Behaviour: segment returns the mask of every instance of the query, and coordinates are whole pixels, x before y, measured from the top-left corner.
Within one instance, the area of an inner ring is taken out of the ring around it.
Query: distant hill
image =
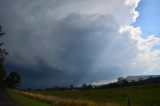
[[[128,76],[125,78],[123,78],[129,82],[134,81],[145,80],[151,77],[153,78],[160,77],[160,75],[143,75],[139,76]]]
[[[123,87],[128,86],[132,86],[147,85],[156,84],[160,84],[160,75],[144,75],[140,76],[129,76],[125,78],[122,77],[118,78],[117,82],[112,82],[114,83],[105,84],[97,87],[95,88],[101,89],[110,88]]]

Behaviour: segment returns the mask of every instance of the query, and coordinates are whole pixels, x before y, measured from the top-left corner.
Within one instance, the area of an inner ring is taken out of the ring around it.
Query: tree
[[[82,89],[86,89],[87,85],[85,82],[82,86]]]
[[[8,53],[4,47],[3,48],[4,43],[2,42],[0,42],[0,63],[2,64],[5,58],[8,54]],[[5,34],[5,32],[2,32],[2,27],[0,25],[0,37],[4,36]]]
[[[70,90],[73,90],[74,88],[74,86],[72,85],[70,85]]]
[[[3,62],[5,58],[8,54],[8,53],[3,46],[5,44],[2,42],[0,42],[0,88],[4,87],[4,78],[5,78],[7,74],[3,66]],[[5,34],[6,33],[2,32],[2,28],[0,25],[0,37],[4,36]]]
[[[116,80],[118,80],[118,82],[120,82],[125,78],[122,77],[120,77]]]
[[[143,78],[139,78],[139,82],[142,82],[144,79]]]
[[[1,81],[5,78],[7,74],[2,64],[0,64],[0,81]]]
[[[4,69],[4,68],[2,64],[0,64],[0,88],[5,88],[5,84],[4,79],[5,78],[7,74],[5,70]]]
[[[8,75],[5,81],[7,85],[7,87],[12,88],[13,88],[13,89],[18,87],[21,82],[21,78],[19,74],[15,72],[13,72],[9,74],[9,77]]]

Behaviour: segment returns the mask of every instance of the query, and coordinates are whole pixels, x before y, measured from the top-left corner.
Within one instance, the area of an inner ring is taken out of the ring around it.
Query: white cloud
[[[112,82],[116,82],[117,80],[118,79],[114,79],[110,80],[107,80],[95,81],[90,84],[97,86],[98,85],[100,85],[107,84]]]
[[[137,55],[133,61],[133,63],[131,65],[131,69],[137,70],[138,72],[138,70],[142,71],[142,74],[150,74],[157,73],[158,69],[159,71],[160,60],[159,62],[160,56],[159,58],[160,53],[160,49],[156,48],[156,47],[160,46],[160,38],[156,37],[153,35],[148,36],[147,38],[143,38],[142,35],[141,29],[139,28],[135,28],[132,26],[124,26],[126,27],[121,27],[119,32],[121,33],[125,33],[131,37],[135,42],[136,40],[136,45],[138,52],[137,50]]]
[[[130,14],[132,15],[132,19],[134,23],[135,22],[137,17],[139,16],[139,12],[137,11],[136,10],[137,7],[139,2],[141,1],[139,0],[125,0],[125,5],[129,6],[130,8]]]

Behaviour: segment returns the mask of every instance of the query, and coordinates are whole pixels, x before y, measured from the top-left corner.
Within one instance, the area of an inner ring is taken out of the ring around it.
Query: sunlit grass
[[[34,99],[35,99],[48,103],[52,104],[54,106],[97,106],[99,105],[95,102],[89,100],[85,100],[75,99],[77,100],[71,99],[64,99],[59,97],[53,96],[48,96],[40,94],[33,93],[29,92],[23,92],[25,91],[18,92],[17,90],[17,92],[22,94],[33,98]]]
[[[36,91],[36,93],[40,93],[44,95],[52,95],[57,96],[62,98],[77,99],[86,100],[90,100],[100,104],[107,104],[105,103],[111,104],[115,104],[115,106],[118,104],[122,106],[127,106],[128,104],[128,96],[131,102],[132,106],[160,106],[160,85],[153,85],[151,86],[139,86],[133,87],[115,88],[110,89],[96,90],[85,90],[81,91],[77,90],[72,90],[60,91],[62,90],[56,91]]]
[[[23,106],[52,106],[48,104],[47,103],[41,102],[35,99],[29,98],[23,95],[12,90],[8,90],[9,95],[18,105]]]
[[[160,85],[154,85],[152,86],[145,86],[129,87],[117,88],[98,90],[65,90],[45,91],[17,91],[16,90],[16,95],[20,95],[21,98],[22,94],[25,98],[26,96],[31,100],[35,100],[41,101],[45,103],[51,104],[53,106],[128,106],[128,99],[130,99],[131,106],[160,106]],[[33,105],[23,105],[26,106],[35,106]],[[42,106],[40,105],[34,105],[37,106]],[[27,100],[23,100],[21,101],[25,101]],[[15,92],[11,92],[14,93],[15,93]]]

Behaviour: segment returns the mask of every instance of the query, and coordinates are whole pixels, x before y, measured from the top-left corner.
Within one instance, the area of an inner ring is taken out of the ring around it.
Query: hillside
[[[151,78],[149,77],[155,78],[156,77],[160,77],[160,75],[142,75],[140,76],[129,76],[125,77],[125,80],[130,81],[128,82],[135,81],[139,81],[141,79],[145,80],[146,79]]]

